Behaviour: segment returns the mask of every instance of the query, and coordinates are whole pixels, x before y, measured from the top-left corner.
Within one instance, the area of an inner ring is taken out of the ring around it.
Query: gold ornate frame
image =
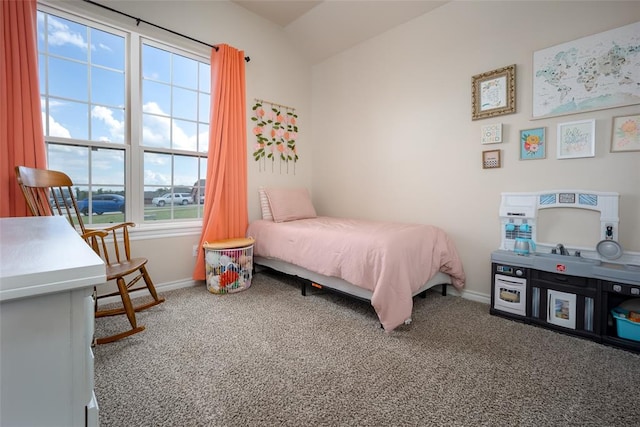
[[[472,77],[472,120],[476,120],[508,114],[516,112],[515,77],[515,64],[477,75]]]

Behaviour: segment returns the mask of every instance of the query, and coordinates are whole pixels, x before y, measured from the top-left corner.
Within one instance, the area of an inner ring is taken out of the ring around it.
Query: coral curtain
[[[211,85],[212,89],[211,110],[211,124],[208,157],[202,232],[200,244],[229,238],[244,237],[248,224],[247,197],[247,155],[245,65],[244,53],[226,45],[219,45],[218,51],[212,48],[211,59]],[[193,275],[193,280],[205,280],[205,271],[204,250],[199,252]]]
[[[37,0],[11,1],[3,0],[0,9],[0,18],[2,38],[0,54],[0,201],[0,217],[27,216],[27,207],[23,196],[17,183],[14,169],[16,165],[22,165],[41,168],[46,168],[46,154],[41,117],[38,70],[37,38]]]

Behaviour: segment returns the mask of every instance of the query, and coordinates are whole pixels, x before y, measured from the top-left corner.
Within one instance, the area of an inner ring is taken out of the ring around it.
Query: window
[[[111,27],[41,5],[38,14],[38,49],[42,114],[49,168],[63,171],[73,179],[75,194],[86,216],[85,222],[91,224],[131,220],[135,222],[172,222],[202,218],[204,177],[206,173],[209,128],[210,82],[210,67],[208,59],[155,40],[145,39],[139,34]],[[179,193],[189,194],[188,203],[169,203],[161,207],[152,203],[154,197]]]
[[[208,150],[210,97],[210,65],[145,40],[142,44],[142,115],[143,128],[142,141],[144,153],[144,177],[145,199],[151,198],[152,204],[145,203],[144,215],[148,219],[180,219],[201,217],[203,205],[198,184],[201,177],[206,176],[206,154]],[[186,193],[187,197],[176,203],[162,196]],[[158,197],[160,204],[152,202]]]

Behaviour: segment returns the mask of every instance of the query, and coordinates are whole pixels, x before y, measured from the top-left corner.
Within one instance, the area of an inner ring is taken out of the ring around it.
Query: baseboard
[[[490,305],[491,301],[490,295],[485,294],[473,291],[463,291],[462,294],[462,298]]]
[[[447,295],[459,296],[465,299],[490,305],[491,301],[490,295],[473,291],[465,290],[459,291],[452,286],[447,286]]]
[[[155,284],[156,291],[160,294],[163,292],[178,289],[197,286],[203,286],[204,282],[190,279],[176,281],[159,284]],[[114,296],[108,297],[101,299],[99,305],[122,302],[120,296],[116,295]],[[130,297],[134,299],[142,297],[149,297],[149,294],[146,288],[130,293]]]

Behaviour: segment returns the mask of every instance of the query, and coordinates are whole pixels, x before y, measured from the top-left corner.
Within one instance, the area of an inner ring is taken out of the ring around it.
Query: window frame
[[[178,219],[159,221],[144,221],[144,153],[148,151],[176,155],[185,155],[207,160],[208,153],[201,151],[187,151],[146,146],[142,144],[143,123],[142,100],[142,49],[143,43],[210,65],[210,57],[198,43],[180,40],[168,34],[159,34],[145,32],[135,26],[115,20],[111,17],[101,16],[90,12],[81,7],[53,5],[45,1],[38,1],[37,11],[58,16],[100,30],[116,34],[125,38],[125,130],[123,143],[76,139],[72,140],[60,137],[45,136],[45,145],[49,143],[92,148],[119,149],[124,150],[124,183],[126,198],[132,201],[125,204],[125,220],[136,223],[136,227],[131,230],[132,240],[173,236],[200,234],[202,227],[202,218]],[[92,228],[99,228],[102,224],[91,224]],[[199,180],[207,177],[202,175]]]

